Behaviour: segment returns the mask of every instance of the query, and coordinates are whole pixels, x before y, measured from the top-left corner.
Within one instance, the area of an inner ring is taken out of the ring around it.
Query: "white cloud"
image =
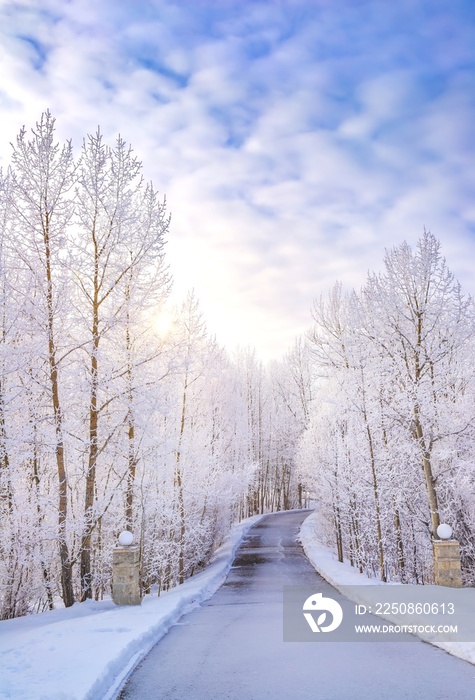
[[[368,270],[381,267],[384,249],[406,239],[414,243],[425,226],[441,239],[449,264],[473,292],[474,217],[473,194],[475,182],[473,124],[475,106],[472,74],[461,65],[475,59],[473,32],[456,13],[446,25],[437,13],[424,24],[423,2],[417,13],[421,35],[407,23],[414,4],[403,1],[386,15],[373,0],[359,14],[351,3],[301,1],[287,5],[230,2],[226,4],[157,2],[137,3],[88,0],[49,0],[38,13],[37,3],[6,3],[0,11],[0,47],[2,63],[0,157],[8,161],[9,144],[23,123],[32,125],[47,106],[55,113],[60,138],[72,137],[77,150],[85,133],[100,125],[109,141],[120,131],[143,160],[145,173],[167,197],[172,216],[169,253],[177,296],[194,286],[210,329],[225,343],[256,344],[264,356],[279,356],[293,341],[293,336],[311,322],[311,300],[340,279],[348,286],[362,284]],[[41,67],[33,44],[18,36],[28,36],[46,48]],[[460,46],[454,39],[460,27]]]

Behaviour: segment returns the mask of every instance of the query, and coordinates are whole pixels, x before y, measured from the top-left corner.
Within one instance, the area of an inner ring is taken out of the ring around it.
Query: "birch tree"
[[[55,142],[55,121],[49,111],[43,114],[32,133],[32,138],[28,140],[26,129],[21,130],[13,147],[12,160],[12,203],[19,235],[16,241],[18,253],[33,279],[39,292],[36,309],[40,342],[39,350],[47,359],[49,370],[49,389],[51,404],[51,418],[54,428],[54,447],[58,484],[58,544],[61,563],[62,594],[65,605],[70,607],[74,602],[71,562],[66,530],[68,507],[68,479],[65,448],[64,425],[64,413],[61,391],[61,363],[68,349],[64,340],[61,312],[65,296],[63,256],[66,243],[67,228],[72,215],[72,206],[70,194],[75,182],[75,171],[71,141],[67,142],[61,146]]]
[[[438,493],[439,477],[434,468],[433,455],[435,445],[450,432],[463,432],[473,423],[475,412],[471,412],[460,420],[456,426],[449,429],[443,415],[448,410],[453,416],[454,410],[443,400],[450,392],[453,397],[464,394],[464,380],[458,373],[457,358],[475,336],[473,305],[470,298],[464,298],[459,285],[440,254],[440,244],[430,232],[424,232],[414,253],[406,243],[385,254],[385,273],[370,276],[363,293],[366,310],[366,327],[368,338],[382,350],[387,361],[387,374],[397,381],[404,402],[399,403],[391,398],[390,409],[408,430],[417,444],[428,497],[431,536],[435,537],[440,520],[440,507]]]
[[[74,262],[79,293],[77,306],[83,316],[89,338],[85,346],[89,360],[88,382],[89,386],[88,448],[84,508],[84,531],[81,548],[81,585],[83,598],[91,597],[91,535],[99,516],[94,509],[98,457],[110,441],[112,433],[100,430],[100,416],[121,396],[126,404],[127,464],[126,525],[131,523],[133,485],[136,467],[135,430],[133,413],[134,363],[147,361],[147,357],[134,357],[134,332],[144,319],[144,309],[161,304],[169,289],[169,277],[164,266],[164,246],[169,224],[164,201],[160,201],[151,183],[145,185],[141,176],[142,165],[120,136],[113,149],[106,146],[99,130],[93,135],[89,135],[83,145],[78,181],[76,204],[80,230]]]
[[[328,503],[321,506],[322,514],[335,530],[339,558],[346,552],[353,563],[378,576],[420,583],[432,580],[432,545],[441,517],[452,523],[461,540],[464,578],[471,581],[475,547],[471,509],[458,484],[473,481],[473,470],[468,465],[474,446],[474,383],[473,360],[475,345],[473,300],[464,296],[440,254],[440,244],[426,231],[413,252],[406,243],[386,253],[384,273],[371,275],[361,292],[344,295],[338,283],[327,298],[316,302],[310,339],[316,365],[323,378],[310,417],[309,426],[300,443],[298,462],[304,478],[327,496]]]

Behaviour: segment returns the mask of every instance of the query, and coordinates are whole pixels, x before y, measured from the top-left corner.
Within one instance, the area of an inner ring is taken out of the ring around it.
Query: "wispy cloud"
[[[297,0],[285,2],[175,2],[168,0],[142,2],[75,0],[46,0],[40,10],[35,2],[5,2],[0,9],[0,50],[1,54],[0,113],[2,120],[1,157],[8,162],[9,144],[22,124],[32,124],[48,106],[57,117],[60,137],[72,137],[75,145],[99,124],[110,140],[120,131],[143,159],[145,172],[168,197],[173,222],[169,250],[177,296],[194,286],[211,330],[226,343],[256,344],[264,356],[278,355],[309,322],[311,301],[338,278],[348,285],[361,285],[368,269],[380,268],[384,249],[406,239],[414,243],[426,225],[441,240],[448,261],[468,291],[474,292],[475,172],[475,16],[471,2],[435,3],[424,0],[383,3],[376,0]]]

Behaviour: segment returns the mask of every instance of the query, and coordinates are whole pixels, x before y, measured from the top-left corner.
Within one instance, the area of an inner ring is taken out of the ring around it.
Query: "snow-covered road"
[[[423,642],[291,643],[282,640],[282,590],[284,585],[310,586],[327,596],[342,600],[340,594],[314,571],[296,540],[300,525],[308,513],[290,512],[267,515],[251,529],[238,551],[231,570],[223,586],[201,607],[185,615],[153,649],[130,678],[120,697],[124,700],[261,700],[351,700],[472,700],[475,696],[475,667]]]

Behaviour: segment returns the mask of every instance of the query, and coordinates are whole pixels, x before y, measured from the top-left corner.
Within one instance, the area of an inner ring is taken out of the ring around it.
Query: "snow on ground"
[[[365,589],[356,590],[353,586],[383,585],[403,585],[405,584],[384,583],[377,579],[372,579],[360,573],[347,562],[339,562],[336,554],[329,548],[318,542],[315,534],[315,530],[318,514],[313,512],[303,523],[300,530],[299,537],[307,557],[319,574],[344,595],[357,603],[369,604],[373,601],[366,599],[364,595]],[[466,661],[475,664],[475,642],[453,642],[435,643],[428,636],[418,635],[423,639]],[[383,617],[397,624],[407,624],[407,619],[393,615]],[[413,624],[424,624],[424,620],[415,618]]]
[[[77,603],[70,608],[0,622],[0,699],[29,700],[112,700],[125,679],[151,648],[183,614],[213,595],[226,578],[237,548],[247,532],[262,516],[254,516],[236,525],[224,545],[217,550],[210,565],[206,569],[179,586],[157,597],[145,595],[141,606],[118,607],[111,601]]]
[[[236,525],[226,542],[216,553],[211,564],[203,571],[179,586],[157,597],[146,595],[141,606],[116,607],[111,600],[79,602],[70,608],[0,622],[0,700],[113,700],[127,676],[152,647],[182,615],[213,595],[227,576],[237,548],[247,532],[262,516],[255,516]],[[316,569],[327,581],[340,590],[350,585],[385,584],[358,573],[348,563],[340,564],[331,550],[318,543],[315,538],[315,513],[304,521],[300,533],[300,538],[308,558]],[[451,643],[438,645],[462,659],[475,663],[475,643]]]

